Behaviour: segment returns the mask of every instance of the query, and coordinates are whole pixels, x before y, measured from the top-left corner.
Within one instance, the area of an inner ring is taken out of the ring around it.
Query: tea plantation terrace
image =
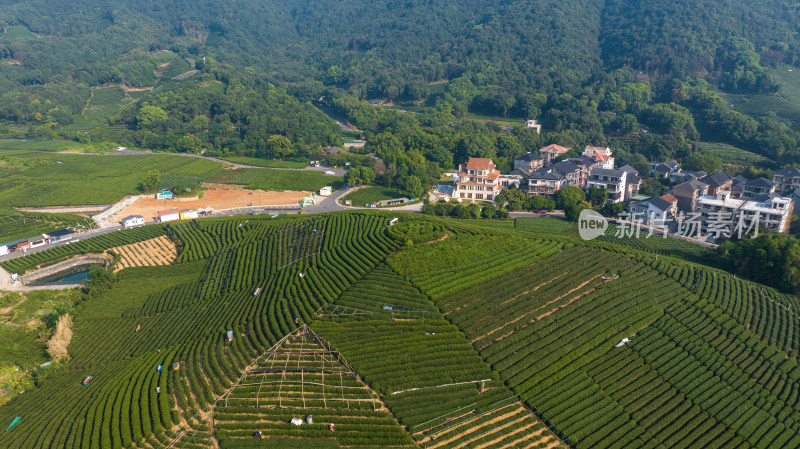
[[[362,211],[311,215],[230,217],[142,226],[0,262],[5,269],[22,273],[82,254],[98,254],[113,248],[161,248],[174,244],[173,264],[134,267],[129,256],[114,280],[89,291],[74,314],[68,360],[42,369],[38,384],[0,407],[0,424],[11,429],[0,433],[0,447],[19,448],[176,448],[332,447],[535,448],[800,447],[798,299],[679,257],[671,248],[636,247],[611,240],[583,242],[564,227],[534,232],[527,221],[453,220],[396,212]]]

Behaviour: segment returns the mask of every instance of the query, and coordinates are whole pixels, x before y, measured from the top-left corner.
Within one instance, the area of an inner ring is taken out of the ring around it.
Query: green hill
[[[37,298],[29,307],[10,298],[9,322],[26,329],[43,309],[72,315],[69,360],[41,368],[37,332],[15,332],[2,336],[20,350],[0,353],[0,368],[18,366],[30,385],[13,380],[12,399],[0,408],[0,425],[9,426],[16,416],[23,417],[11,430],[0,432],[0,446],[14,448],[207,447],[214,439],[220,447],[523,447],[800,447],[798,384],[798,299],[679,257],[690,253],[681,248],[628,245],[611,240],[586,244],[545,220],[515,228],[490,221],[440,220],[407,214],[372,212],[325,215],[212,219],[120,232],[37,254],[35,263],[17,259],[1,264],[16,271],[165,234],[181,247],[176,263],[167,266],[130,268],[95,280],[89,290],[51,306]],[[387,232],[389,218],[415,223]],[[409,245],[404,231],[433,240]],[[48,337],[54,317],[39,330]]]

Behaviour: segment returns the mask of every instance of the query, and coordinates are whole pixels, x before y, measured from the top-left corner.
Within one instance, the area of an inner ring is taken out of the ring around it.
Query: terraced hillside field
[[[800,448],[800,345],[798,299],[696,263],[609,241],[585,244],[553,226],[549,233],[515,228],[499,222],[444,220],[412,214],[371,211],[316,215],[235,217],[149,226],[87,240],[2,263],[5,268],[21,272],[85,253],[110,251],[120,255],[116,263],[126,267],[73,297],[69,359],[36,369],[44,354],[0,353],[0,362],[22,367],[38,383],[0,407],[0,425],[13,428],[0,432],[0,448],[369,448],[402,447],[491,449],[522,448]],[[169,265],[132,266],[161,263],[169,247],[178,252]],[[403,225],[387,226],[397,216]]]
[[[160,236],[155,238],[110,249],[109,251],[118,255],[120,259],[116,267],[119,270],[130,267],[167,265],[173,263],[177,256],[177,249],[175,243],[164,236]]]

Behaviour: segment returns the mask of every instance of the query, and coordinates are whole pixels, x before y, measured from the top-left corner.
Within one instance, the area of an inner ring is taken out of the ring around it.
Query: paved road
[[[327,197],[321,197],[317,196],[318,204],[306,206],[302,212],[305,214],[332,212],[349,209],[339,204],[339,199],[354,190],[356,188],[344,186]]]
[[[275,170],[298,171],[317,171],[321,172],[332,171],[334,174],[330,176],[344,176],[346,170],[341,168],[319,167],[305,167],[301,169],[287,168],[279,168],[263,167],[226,161],[215,157],[206,156],[198,154],[159,152],[155,152],[147,150],[125,150],[123,151],[117,151],[106,153],[87,153],[59,152],[62,154],[76,155],[97,156],[139,155],[167,155],[181,157],[186,157],[204,159],[214,162],[240,168],[268,169]]]
[[[87,231],[76,235],[76,239],[65,242],[58,242],[53,244],[49,244],[41,247],[33,248],[28,250],[26,254],[33,254],[47,249],[65,245],[77,241],[117,231],[124,229],[119,224]],[[1,256],[0,257],[0,261],[3,261],[23,256],[25,254],[21,252],[17,252]],[[155,222],[150,222],[150,224]]]

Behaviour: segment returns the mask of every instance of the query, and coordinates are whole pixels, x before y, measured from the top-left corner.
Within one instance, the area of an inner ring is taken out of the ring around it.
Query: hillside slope
[[[378,447],[388,445],[438,447],[725,447],[794,448],[800,446],[798,299],[707,267],[606,242],[606,248],[586,247],[570,237],[537,238],[497,222],[442,221],[405,213],[390,233],[385,224],[398,213],[348,213],[272,218],[227,218],[142,228],[136,236],[166,234],[182,247],[176,266],[126,268],[91,289],[75,310],[69,361],[36,369],[25,354],[0,354],[0,362],[35,370],[39,384],[0,407],[0,424],[22,417],[12,430],[0,433],[0,446],[14,448],[204,447],[215,442],[222,447]],[[101,251],[136,237],[121,233],[86,241],[90,251]],[[60,251],[40,252],[39,261],[59,260]],[[433,240],[408,245],[407,231]],[[316,419],[312,424],[293,426],[290,418]]]
[[[230,2],[147,2],[136,0],[61,2],[54,6],[40,0],[29,2],[3,0],[0,23],[20,25],[36,35],[0,38],[0,57],[9,58],[22,65],[0,65],[0,76],[6,86],[74,79],[97,84],[118,75],[107,67],[113,65],[129,79],[136,79],[135,49],[149,51],[173,47],[197,56],[210,56],[240,66],[255,65],[278,79],[297,81],[311,77],[338,86],[362,85],[373,95],[382,95],[387,87],[402,88],[416,79],[430,81],[455,78],[466,70],[485,74],[494,83],[552,91],[580,85],[598,72],[610,71],[626,65],[658,79],[710,74],[712,79],[722,79],[721,71],[740,69],[758,76],[759,57],[766,64],[797,62],[799,47],[793,33],[798,24],[797,7],[788,2],[736,1],[709,8],[694,0],[678,2],[572,0],[568,2],[507,0],[500,2],[473,0],[456,4],[448,0],[373,3],[362,0],[345,2],[280,0],[272,3],[241,0]],[[126,65],[108,64],[121,58],[134,61]],[[732,83],[730,88],[741,89],[759,86]]]

